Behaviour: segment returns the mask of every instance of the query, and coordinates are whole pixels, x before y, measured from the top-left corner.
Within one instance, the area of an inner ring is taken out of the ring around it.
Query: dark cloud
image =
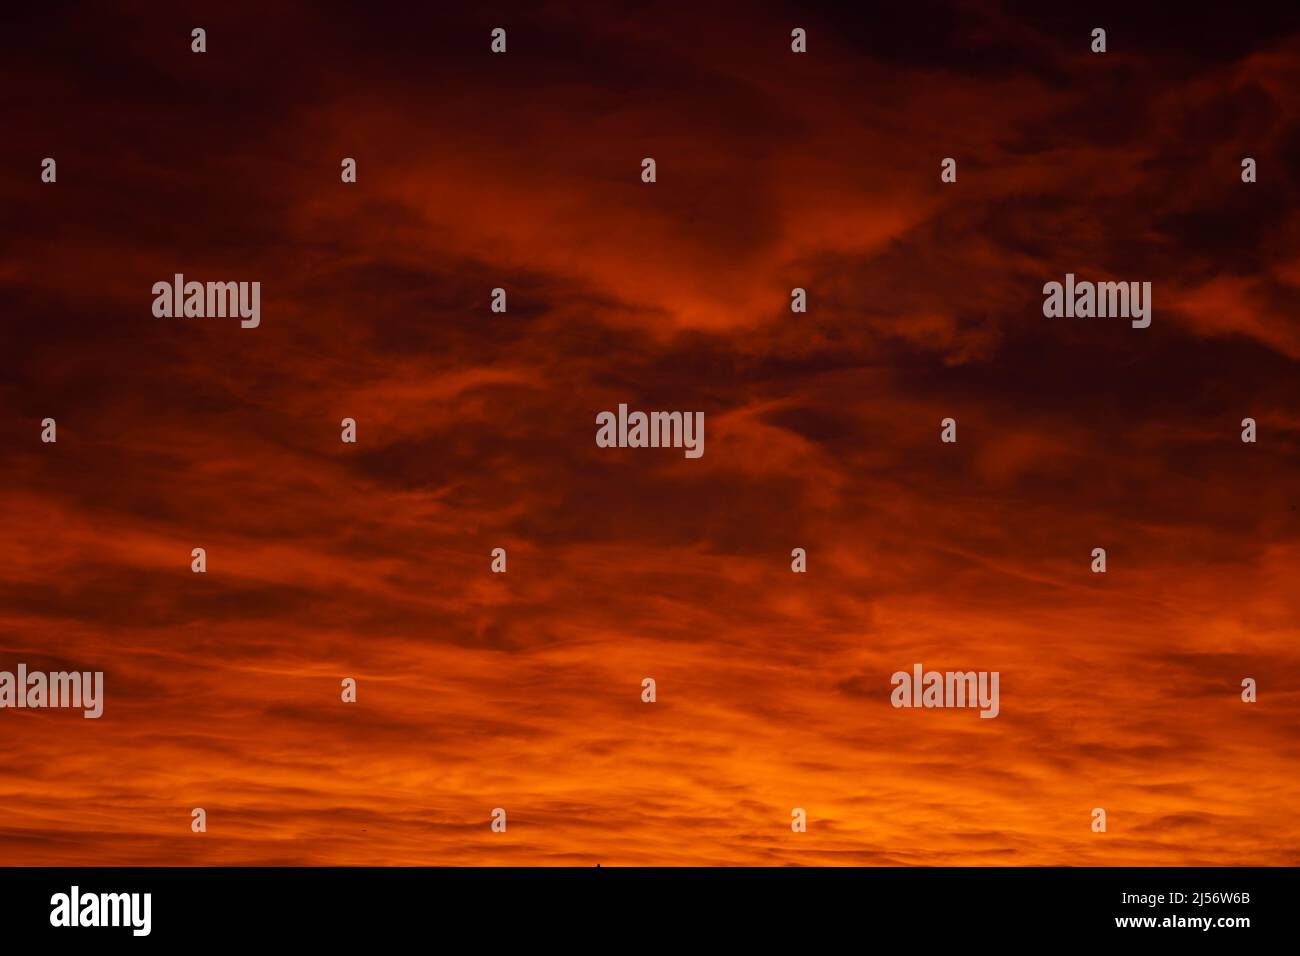
[[[19,863],[356,864],[588,863],[826,865],[1284,863],[1295,789],[1297,504],[1300,221],[1295,218],[1297,13],[958,4],[483,9],[335,4],[159,10],[129,4],[6,11],[0,308],[8,318],[0,422],[0,666],[104,667],[109,688],[105,717],[5,711],[20,733],[0,735],[0,854]],[[888,675],[914,663],[1002,672],[1001,717],[890,708]],[[1154,324],[1043,319],[1041,286],[1067,273],[1154,283]],[[618,406],[706,412],[705,455],[595,448],[595,413]],[[263,282],[263,325],[151,316],[151,284],[174,275]],[[192,807],[209,809],[212,831],[190,840]],[[1105,842],[1087,829],[1092,806],[1111,813]],[[507,26],[510,54],[489,53],[488,29]],[[788,53],[791,27],[809,29],[810,54]],[[206,25],[210,52],[189,54],[189,29]],[[1087,53],[1092,27],[1108,29],[1109,54]],[[42,157],[58,157],[58,184],[38,182]],[[1245,415],[1259,418],[1258,444],[1237,439]],[[1259,160],[1259,183],[1240,183],[1241,157]],[[1259,703],[1240,702],[1241,677],[1259,679]],[[940,419],[959,421],[957,445],[938,442]],[[508,835],[487,829],[495,806],[510,811]],[[809,810],[809,833],[789,832],[793,806]],[[958,183],[938,182],[944,156],[959,159]],[[508,549],[508,574],[489,573],[492,548]],[[58,419],[58,444],[38,441],[43,417]],[[639,182],[642,157],[658,159],[659,182]],[[358,183],[339,182],[342,157],[358,159]],[[808,549],[808,574],[790,573],[792,548]],[[808,289],[808,313],[788,311],[793,287]],[[357,445],[338,440],[342,417],[357,419]],[[1088,572],[1096,546],[1108,549],[1107,575]],[[488,311],[494,287],[508,289],[509,312]],[[358,679],[358,703],[338,699],[344,676]],[[189,572],[195,546],[208,549],[208,573]],[[639,700],[644,677],[659,681],[655,705]]]

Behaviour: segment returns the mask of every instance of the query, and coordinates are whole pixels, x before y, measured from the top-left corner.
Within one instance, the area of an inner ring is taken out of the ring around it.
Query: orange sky
[[[0,710],[0,864],[768,865],[1300,864],[1299,589],[1300,303],[1300,36],[1293,16],[1228,23],[1126,9],[1018,17],[984,4],[850,16],[818,8],[542,5],[479,16],[417,7],[366,20],[338,5],[165,12],[129,2],[113,13],[21,13],[6,31],[0,182],[0,309],[6,333],[0,375],[0,668],[104,670],[106,713]],[[595,413],[619,404],[706,412],[706,454],[596,448]],[[918,661],[930,668],[1001,672],[1001,714],[891,708],[889,675]],[[1065,274],[1153,282],[1154,321],[1044,319],[1041,287]],[[153,317],[151,285],[178,272],[199,280],[261,280],[263,323]],[[1110,53],[1088,54],[1089,30],[1107,26]],[[509,53],[488,53],[488,30],[507,27]],[[791,27],[809,30],[809,54],[789,53]],[[808,289],[809,313],[790,314],[791,287]],[[191,27],[208,29],[208,53],[189,53]],[[958,158],[958,183],[939,183],[942,157]],[[58,159],[58,183],[39,183],[42,157]],[[508,549],[508,574],[489,573],[492,548]],[[1108,574],[1089,573],[1092,548],[1108,549]],[[791,548],[808,549],[808,574],[790,573]],[[358,159],[358,183],[338,181],[343,156]],[[495,286],[509,290],[508,314],[487,309]],[[344,676],[360,681],[357,704],[339,702]],[[208,833],[190,833],[190,808],[207,809]],[[342,417],[357,419],[358,444],[339,442]],[[208,573],[190,573],[191,548],[207,548]],[[1259,420],[1258,444],[1238,440],[1246,415]],[[957,445],[938,441],[945,416],[959,421]],[[639,182],[643,156],[657,158],[658,183]],[[1240,182],[1241,157],[1258,160],[1259,182]],[[58,420],[58,444],[39,442],[45,416]],[[492,808],[507,808],[508,832],[489,832]],[[791,808],[807,809],[808,833],[791,833]],[[1239,700],[1245,676],[1259,681],[1258,704]],[[1108,809],[1108,833],[1089,830],[1096,806]],[[657,703],[639,700],[645,676],[657,679]]]

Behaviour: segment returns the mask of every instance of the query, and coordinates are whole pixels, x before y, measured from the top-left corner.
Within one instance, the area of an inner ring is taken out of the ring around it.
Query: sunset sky
[[[0,865],[1300,865],[1300,13],[1176,13],[1129,3],[1044,14],[1040,4],[896,4],[844,14],[841,4],[676,4],[396,5],[383,15],[354,4],[121,4],[109,9],[17,4],[0,31],[6,78],[0,97],[0,670],[104,670],[105,712],[0,709]],[[1001,715],[890,707],[891,673],[925,668],[1001,672]],[[1066,275],[1153,283],[1153,321],[1044,318],[1042,286]],[[705,412],[705,451],[597,448],[594,416],[618,407]],[[199,281],[261,281],[261,323],[153,316],[151,286],[178,273]],[[1107,29],[1108,53],[1089,53],[1091,28]],[[488,51],[494,26],[508,30],[508,53]],[[939,442],[942,418],[958,420],[958,443]],[[807,289],[808,313],[791,314],[791,288]],[[808,30],[808,54],[790,52],[792,28]],[[489,311],[492,288],[508,290],[508,313]],[[958,182],[940,183],[942,158],[957,158]],[[192,548],[207,549],[207,574],[190,572]],[[207,29],[207,53],[190,53],[192,28]],[[357,444],[339,441],[343,417],[357,420]],[[342,678],[358,679],[357,703],[340,701]],[[1108,573],[1090,573],[1094,547],[1107,549]],[[358,182],[340,182],[342,158],[357,159]],[[1245,416],[1258,420],[1258,443],[1239,440]],[[794,547],[808,550],[807,574],[790,572]],[[208,833],[190,832],[193,807],[207,810]],[[807,809],[808,833],[790,831],[793,807]],[[57,183],[40,182],[42,158],[57,159]],[[57,419],[58,443],[40,442],[43,418]],[[641,182],[641,158],[657,159],[657,183]],[[1107,809],[1108,833],[1091,832],[1092,808]],[[1257,160],[1258,182],[1241,182],[1241,158]],[[508,811],[507,833],[489,831],[494,807]],[[1258,681],[1258,703],[1241,701],[1242,678]],[[508,573],[490,573],[496,547],[508,550]]]

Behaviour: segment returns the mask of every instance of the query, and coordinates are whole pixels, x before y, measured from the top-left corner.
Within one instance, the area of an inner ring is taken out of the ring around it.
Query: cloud
[[[407,11],[400,29],[338,5],[208,13],[209,54],[188,54],[189,22],[126,5],[65,20],[26,10],[5,37],[13,83],[42,92],[9,111],[1,188],[0,303],[9,321],[0,420],[0,668],[44,661],[106,671],[105,717],[4,710],[0,748],[0,853],[16,864],[1164,865],[1294,863],[1297,535],[1297,280],[1295,19],[1171,22],[1123,4],[1106,14],[1112,53],[1087,54],[1092,14],[963,4],[939,18],[928,4],[865,16],[838,6],[566,11],[544,6],[511,22],[508,56],[490,55],[484,14]],[[887,676],[915,663],[1001,672],[1002,715],[893,710]],[[1041,286],[1065,274],[1154,282],[1153,325],[1043,319]],[[263,282],[263,324],[151,317],[149,288],[172,274]],[[595,447],[594,415],[618,406],[706,412],[706,455]],[[806,58],[787,53],[796,13],[811,36]],[[56,155],[59,183],[42,187],[37,162]],[[1258,678],[1259,703],[1240,702],[1241,677]],[[938,442],[940,419],[958,420],[958,444]],[[1244,155],[1259,160],[1259,183],[1239,182]],[[641,157],[658,159],[659,182],[639,182]],[[1244,416],[1259,419],[1260,442],[1239,442]],[[1109,811],[1105,838],[1088,829],[1093,806]],[[208,834],[188,831],[194,806],[209,810]],[[38,441],[43,417],[58,419],[58,444]],[[958,183],[939,183],[943,157],[958,158]],[[1088,571],[1093,547],[1108,549],[1107,575]],[[339,182],[342,157],[358,159],[358,183]],[[492,548],[508,549],[508,574],[489,572]],[[191,548],[207,548],[208,573],[189,572]],[[510,813],[506,835],[487,828],[495,806]],[[793,547],[808,550],[808,574],[790,573]],[[488,311],[494,287],[508,289],[509,312]],[[808,290],[808,313],[789,312],[792,288]],[[339,441],[341,418],[357,419],[358,443]],[[794,806],[808,809],[809,832],[789,831]],[[345,676],[358,679],[358,703],[338,699]],[[639,700],[645,676],[659,682],[656,704]]]

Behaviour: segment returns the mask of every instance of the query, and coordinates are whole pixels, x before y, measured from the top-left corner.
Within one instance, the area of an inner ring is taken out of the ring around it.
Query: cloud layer
[[[365,19],[345,5],[160,12],[125,3],[113,13],[18,13],[3,37],[9,82],[0,182],[0,301],[8,334],[0,383],[0,669],[104,669],[106,714],[0,711],[0,859],[12,864],[1176,864],[1300,864],[1299,526],[1300,302],[1300,39],[1293,16],[1170,23],[1124,7],[1078,16],[969,5],[867,16],[824,9],[535,6],[506,17],[416,9]],[[891,709],[888,675],[914,664],[1001,672],[1002,715]],[[1153,282],[1153,324],[1042,318],[1041,287],[1065,274]],[[596,448],[595,413],[618,406],[706,412],[706,455]],[[150,286],[179,272],[196,279],[262,281],[262,327],[218,319],[154,319]],[[488,30],[508,28],[509,54],[488,53]],[[1110,53],[1087,52],[1095,25],[1107,26]],[[809,54],[789,53],[791,27],[808,29]],[[42,157],[58,159],[58,184],[38,182]],[[208,54],[188,52],[193,26],[207,27]],[[958,419],[958,444],[939,443],[940,419]],[[508,549],[508,574],[488,573],[492,548]],[[207,809],[209,833],[190,834],[190,808]],[[508,289],[509,313],[488,311],[491,288]],[[808,314],[790,314],[792,287],[808,289]],[[1108,549],[1108,574],[1088,572],[1093,547]],[[790,573],[791,548],[808,549],[808,574]],[[338,701],[344,676],[360,682],[355,706]],[[1244,416],[1259,420],[1258,444],[1238,440]],[[358,160],[358,183],[339,183],[342,157]],[[338,441],[343,416],[358,421],[357,445]],[[492,807],[508,810],[507,834],[488,831]],[[38,441],[44,417],[58,420],[58,445]],[[208,574],[190,573],[191,548],[207,549]],[[639,182],[643,156],[657,158],[658,183]],[[945,156],[958,158],[958,183],[938,181]],[[808,810],[808,833],[790,832],[791,808]],[[1243,156],[1258,160],[1259,182],[1240,182]],[[1089,832],[1096,806],[1108,809],[1109,833]],[[1245,676],[1259,681],[1258,704],[1239,700]],[[645,676],[657,679],[658,702],[640,703]]]

